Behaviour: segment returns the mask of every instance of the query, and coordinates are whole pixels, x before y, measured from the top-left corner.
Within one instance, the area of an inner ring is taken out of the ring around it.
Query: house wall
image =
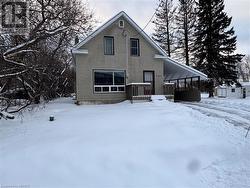
[[[240,87],[227,87],[227,97],[232,98],[242,98],[243,94],[242,92],[242,88]],[[232,92],[232,90],[233,88],[235,92]]]
[[[249,97],[250,97],[250,85],[246,86],[244,86],[246,89],[246,96]]]
[[[94,93],[93,82],[93,70],[97,69],[118,70],[126,70],[126,83],[137,82],[143,82],[143,71],[147,70],[155,72],[155,94],[163,94],[164,66],[163,60],[155,59],[154,57],[158,52],[123,18],[118,19],[118,20],[83,46],[80,48],[84,49],[88,49],[88,54],[75,54],[76,68],[76,92],[78,101],[92,101],[113,102],[125,100],[126,96],[125,92],[123,93],[109,93],[105,94],[101,93]],[[104,50],[103,37],[106,36],[114,36],[114,49],[115,55],[104,55]],[[136,57],[134,56],[130,56],[130,38],[139,38],[140,42],[140,56]],[[125,21],[125,25],[124,29],[119,28],[118,25],[119,19],[123,19]]]

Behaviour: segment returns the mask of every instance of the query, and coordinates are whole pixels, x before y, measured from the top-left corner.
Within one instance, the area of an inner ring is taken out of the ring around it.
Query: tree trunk
[[[210,80],[208,84],[208,86],[209,98],[214,97],[214,81],[212,80]]]
[[[214,96],[214,91],[213,90],[209,90],[209,98],[215,97]]]

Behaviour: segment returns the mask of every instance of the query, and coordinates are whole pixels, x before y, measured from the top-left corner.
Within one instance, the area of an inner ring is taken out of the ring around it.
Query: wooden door
[[[145,89],[144,92],[145,95],[154,95],[155,93],[155,76],[154,71],[144,71],[143,74],[143,79],[144,83],[150,83],[151,85],[150,89]]]

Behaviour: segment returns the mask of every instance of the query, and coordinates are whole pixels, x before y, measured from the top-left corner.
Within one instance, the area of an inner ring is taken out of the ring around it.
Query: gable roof
[[[122,11],[120,12],[112,18],[110,19],[102,25],[97,29],[91,33],[83,40],[79,43],[75,45],[72,49],[72,53],[79,53],[79,48],[80,48],[89,41],[107,28],[115,22],[121,17],[124,17],[128,23],[129,23],[135,28],[138,33],[139,34],[159,52],[163,60],[165,60],[166,63],[171,63],[184,69],[194,73],[195,75],[199,75],[200,76],[204,79],[207,79],[207,75],[191,67],[180,63],[170,58],[164,50],[150,37],[131,19],[124,11]]]
[[[111,25],[115,22],[121,17],[124,17],[128,23],[129,23],[135,28],[139,35],[140,33],[146,40],[148,42],[157,50],[163,55],[165,52],[161,47],[142,30],[144,29],[142,29],[123,11],[122,11],[116,15],[112,18],[110,19],[102,25],[97,29],[88,35],[84,40],[77,44],[73,47],[73,51],[78,49],[89,41],[100,33]]]

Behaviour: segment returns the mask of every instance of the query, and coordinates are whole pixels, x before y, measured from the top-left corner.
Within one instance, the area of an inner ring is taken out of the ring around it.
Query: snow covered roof
[[[144,30],[139,27],[124,11],[122,11],[116,15],[112,18],[110,19],[97,29],[91,33],[82,41],[75,45],[72,49],[72,53],[81,51],[79,49],[85,44],[104,30],[111,25],[121,17],[122,17],[136,29],[138,33],[139,34],[150,44],[157,50],[159,54],[156,55],[155,58],[160,58],[166,61],[165,66],[166,67],[167,66],[176,72],[177,74],[173,75],[173,72],[169,72],[165,74],[171,77],[171,79],[187,77],[200,76],[203,80],[207,79],[207,75],[197,70],[185,65],[178,62],[170,58],[164,50],[150,37],[144,32]]]
[[[165,82],[164,81],[164,85],[175,85],[175,83],[169,82],[171,83]]]
[[[220,86],[216,86],[215,88],[226,89],[228,87],[225,85],[218,85]]]
[[[151,85],[151,83],[128,83],[127,86],[132,85],[143,85],[141,86],[147,85]]]
[[[88,50],[84,49],[78,49],[76,50],[72,50],[72,53],[77,54],[88,54]]]
[[[239,83],[243,86],[250,86],[250,82],[241,82]]]

